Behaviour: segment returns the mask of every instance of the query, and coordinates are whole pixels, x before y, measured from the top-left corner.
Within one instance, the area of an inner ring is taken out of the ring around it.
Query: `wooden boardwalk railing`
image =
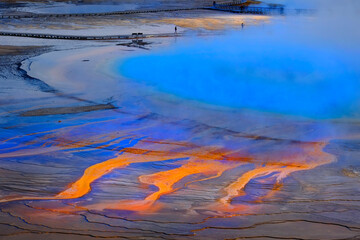
[[[45,33],[26,33],[4,32],[0,32],[0,36],[9,36],[20,37],[35,38],[54,39],[75,40],[106,40],[127,39],[135,39],[150,38],[171,37],[178,36],[182,36],[182,34],[178,33],[170,33],[154,34],[150,34],[134,33],[127,35],[116,35],[96,36],[68,35],[47,34]]]
[[[153,13],[162,12],[187,11],[198,10],[214,10],[232,12],[236,13],[268,15],[273,14],[284,14],[284,8],[282,5],[265,7],[247,6],[244,4],[248,1],[244,0],[238,0],[240,1],[235,1],[216,4],[216,3],[211,6],[198,7],[188,8],[164,9],[133,10],[129,11],[116,11],[112,12],[92,13],[81,13],[59,14],[38,14],[34,13],[24,14],[10,14],[0,15],[0,19],[10,19],[33,18],[55,18],[78,17],[86,17],[90,16],[94,17],[99,16],[125,15],[130,14]],[[294,9],[293,12],[298,14],[303,13],[308,13],[312,10],[300,9]]]
[[[239,0],[239,1],[223,2],[217,2],[216,6],[217,5],[224,6],[232,6],[239,5],[243,4],[247,2],[247,0]]]
[[[249,6],[244,3],[248,2],[245,0],[241,0],[243,1],[236,1],[229,3],[222,3],[218,4],[214,2],[212,9],[215,10],[231,12],[239,13],[254,14],[268,15],[273,14],[284,14],[284,9],[283,5],[274,6],[270,6],[266,7],[266,6],[261,7],[253,6]]]
[[[103,16],[120,15],[133,14],[150,13],[163,12],[184,11],[194,10],[209,9],[206,7],[198,7],[194,8],[188,8],[166,9],[155,9],[145,10],[123,11],[110,12],[94,13],[82,13],[60,14],[34,14],[36,13],[28,14],[24,14],[20,15],[18,14],[14,14],[0,15],[0,19],[11,19],[32,18],[53,18],[72,17],[76,17],[97,16]]]
[[[285,9],[283,5],[263,6],[264,7],[250,6],[244,5],[245,2],[246,4],[246,0],[241,0],[243,1],[237,1],[229,3],[213,4],[212,8],[207,8],[213,10],[231,12],[235,13],[248,14],[272,15],[280,14],[281,15],[285,14]],[[314,10],[306,9],[286,9],[286,13],[289,14],[310,14],[314,13]]]

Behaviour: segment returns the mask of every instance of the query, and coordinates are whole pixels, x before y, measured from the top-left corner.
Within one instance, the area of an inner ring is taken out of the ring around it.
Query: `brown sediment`
[[[45,116],[52,115],[69,114],[73,114],[87,112],[103,110],[113,109],[117,108],[114,105],[110,104],[99,104],[97,105],[85,106],[65,107],[45,108],[38,109],[26,111],[21,113],[20,116],[25,116],[23,117],[32,116]]]
[[[355,178],[359,178],[360,176],[360,167],[354,167],[350,166],[349,168],[345,168],[341,170],[342,174],[348,177]]]
[[[42,47],[32,46],[16,46],[0,45],[0,56],[3,55],[18,55],[26,53],[28,50],[32,50],[41,48]]]

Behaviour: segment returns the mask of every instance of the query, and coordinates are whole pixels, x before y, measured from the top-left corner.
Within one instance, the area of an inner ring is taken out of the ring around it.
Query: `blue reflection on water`
[[[277,37],[247,37],[231,34],[220,38],[216,38],[210,41],[198,42],[168,50],[130,58],[121,62],[119,66],[120,74],[128,78],[133,79],[154,87],[158,90],[184,98],[196,100],[207,103],[237,108],[245,108],[263,111],[323,119],[324,118],[336,118],[353,115],[357,112],[360,95],[359,71],[354,55],[326,47],[313,46],[299,41],[288,41],[282,40]]]

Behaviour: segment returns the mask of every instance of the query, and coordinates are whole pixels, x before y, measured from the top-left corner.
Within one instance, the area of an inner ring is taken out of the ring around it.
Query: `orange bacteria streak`
[[[290,174],[297,171],[307,170],[315,168],[321,165],[327,164],[333,162],[336,158],[332,155],[327,153],[322,150],[326,145],[326,143],[315,143],[311,144],[307,144],[303,147],[305,152],[299,155],[296,155],[291,159],[288,160],[293,162],[297,165],[286,165],[287,159],[284,159],[279,163],[284,162],[284,166],[278,166],[278,164],[267,164],[261,167],[257,167],[254,169],[249,171],[244,174],[234,182],[229,185],[225,188],[226,196],[225,196],[219,200],[222,204],[231,208],[230,204],[233,198],[246,194],[242,191],[245,187],[251,180],[259,177],[268,175],[272,173],[276,173],[277,179],[277,184],[279,184],[281,180],[285,178]],[[277,190],[280,188],[274,188],[272,192]]]
[[[195,181],[202,181],[221,176],[224,171],[234,168],[243,164],[239,162],[228,162],[209,160],[200,160],[192,159],[181,167],[174,169],[149,175],[144,175],[139,177],[140,182],[147,184],[156,186],[159,190],[147,196],[144,200],[126,200],[108,203],[103,203],[86,206],[87,208],[100,210],[107,209],[127,210],[134,211],[149,211],[149,209],[155,210],[154,203],[163,195],[169,194],[179,189],[174,187],[175,184],[186,177],[192,175],[200,174],[210,176],[208,175],[213,175],[213,176],[200,179]],[[186,185],[190,182],[183,184]]]
[[[91,191],[91,183],[114,170],[114,169],[123,168],[132,163],[153,162],[161,161],[178,158],[194,158],[198,159],[199,156],[206,160],[219,160],[223,159],[223,154],[217,154],[213,153],[208,155],[198,152],[205,152],[209,151],[209,148],[198,148],[196,152],[192,149],[179,153],[172,151],[139,149],[137,148],[126,148],[122,150],[122,154],[114,158],[91,166],[85,170],[83,175],[67,189],[52,197],[11,197],[0,199],[0,202],[6,202],[22,200],[48,200],[73,199],[82,197]],[[209,174],[213,173],[217,173],[217,175],[226,170],[231,166],[239,165],[239,162],[224,164],[217,163],[213,161],[207,161],[206,163],[202,162],[188,164],[178,169],[174,169],[172,172],[178,174],[178,178],[174,179],[172,185],[186,176],[199,173]],[[164,174],[156,175],[145,180],[147,178],[145,177],[139,179],[143,182],[150,181],[148,182],[154,181],[154,184],[160,188],[160,192],[169,192],[165,186],[161,184],[159,179],[155,180],[157,176],[166,176],[166,171]],[[156,198],[154,201],[161,195],[155,198],[155,194],[148,199]],[[167,175],[168,181],[171,175]],[[195,165],[197,167],[192,169]]]
[[[140,201],[119,201],[114,203],[93,205],[92,208],[109,209],[122,209],[136,211],[141,211],[149,209],[162,195],[171,193],[177,190],[173,186],[181,180],[190,175],[201,174],[209,176],[218,177],[225,171],[247,163],[255,162],[253,158],[240,156],[226,157],[234,153],[223,150],[217,150],[213,147],[203,147],[201,148],[189,147],[179,152],[172,145],[164,146],[155,145],[151,148],[159,150],[151,150],[136,148],[127,148],[122,150],[122,154],[112,159],[91,166],[85,170],[83,175],[67,189],[52,197],[17,197],[0,199],[0,202],[6,202],[20,200],[40,200],[63,199],[70,199],[79,198],[91,191],[91,183],[117,168],[123,168],[132,163],[153,162],[161,161],[178,158],[190,158],[190,160],[182,166],[178,168],[149,175],[139,177],[140,182],[156,186],[158,190]],[[303,152],[294,155],[287,159],[283,159],[276,161],[263,161],[264,166],[258,167],[245,173],[234,182],[229,185],[224,189],[227,195],[220,199],[222,205],[221,209],[232,207],[230,204],[232,199],[243,194],[242,191],[248,183],[253,179],[275,173],[279,182],[293,172],[313,168],[333,161],[335,157],[322,151],[326,143],[309,143],[300,145]],[[209,177],[199,180],[200,181],[207,180]],[[235,212],[242,209],[234,208]],[[168,149],[172,147],[175,149]]]
[[[82,197],[91,190],[91,183],[115,169],[125,167],[132,163],[155,162],[178,158],[185,158],[197,156],[199,154],[188,152],[190,153],[179,153],[167,151],[152,151],[144,149],[128,148],[124,149],[122,154],[117,157],[92,166],[86,169],[82,177],[71,185],[69,188],[55,196],[54,199],[70,199]],[[240,165],[240,162],[236,163],[221,163],[213,161],[202,161],[200,162],[190,162],[179,168],[156,174],[147,177],[145,176],[139,178],[141,182],[152,184],[159,187],[160,192],[169,192],[168,186],[172,185],[186,176],[199,173],[208,174],[222,172],[230,168],[228,167]],[[162,176],[168,179],[163,179],[169,182],[164,185],[162,185],[160,180]],[[215,156],[206,157],[205,154],[202,159],[213,160]],[[146,199],[150,200],[155,197],[156,199],[161,195],[156,198],[155,196]],[[217,157],[220,161],[220,156]]]
[[[200,160],[193,160],[178,168],[170,170],[149,175],[140,176],[139,178],[140,182],[145,183],[151,185],[155,185],[159,190],[145,198],[145,200],[155,202],[161,195],[168,194],[176,190],[173,186],[182,179],[188,176],[196,174],[212,175],[219,176],[225,171],[238,166],[243,163],[226,163],[218,161]]]
[[[72,199],[81,197],[88,193],[91,189],[90,184],[104,175],[110,172],[116,168],[126,167],[129,163],[126,158],[123,159],[118,157],[118,158],[111,159],[104,162],[93,165],[86,169],[82,177],[74,183],[69,188],[53,197],[20,197],[8,198],[0,199],[0,202],[6,202],[22,200],[44,200],[67,199]]]

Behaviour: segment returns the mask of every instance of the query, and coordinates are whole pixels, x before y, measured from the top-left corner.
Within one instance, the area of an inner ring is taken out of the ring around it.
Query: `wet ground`
[[[185,29],[186,34],[182,37],[133,41],[91,42],[23,39],[13,45],[37,45],[37,47],[3,46],[0,50],[0,239],[90,239],[95,238],[134,239],[355,239],[360,237],[359,141],[358,96],[359,63],[356,32],[343,31],[340,39],[335,37],[338,33],[321,32],[316,26],[322,26],[322,22],[306,16],[300,17],[271,17],[268,22],[243,29],[237,24],[236,30],[207,30],[205,35]],[[16,22],[24,27],[29,22]]]

